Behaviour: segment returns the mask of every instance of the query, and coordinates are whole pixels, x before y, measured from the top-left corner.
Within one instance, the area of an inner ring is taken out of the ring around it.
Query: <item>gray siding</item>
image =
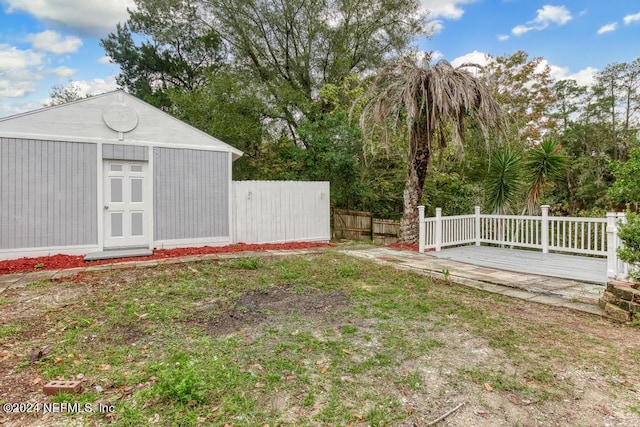
[[[125,160],[142,161],[149,161],[149,148],[142,146],[125,145],[115,144],[103,144],[103,151],[102,155],[103,159]]]
[[[93,144],[6,138],[0,138],[0,249],[29,248],[97,244],[97,173],[96,166],[97,146]]]
[[[163,240],[216,237],[224,237],[229,235],[229,182],[230,178],[229,163],[229,153],[184,149],[156,148],[154,150],[154,221],[155,227],[154,240]]]

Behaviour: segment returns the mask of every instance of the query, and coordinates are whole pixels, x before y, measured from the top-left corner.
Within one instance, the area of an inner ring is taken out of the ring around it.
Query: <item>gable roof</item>
[[[44,108],[0,119],[0,137],[61,140],[83,142],[104,142],[126,144],[154,143],[176,148],[198,148],[218,151],[231,152],[234,160],[242,156],[243,152],[184,122],[121,90],[114,91],[51,107]]]

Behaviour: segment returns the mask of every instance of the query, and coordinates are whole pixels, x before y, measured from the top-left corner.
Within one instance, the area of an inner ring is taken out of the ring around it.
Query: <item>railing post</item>
[[[481,229],[480,210],[480,206],[475,206],[474,211],[475,209],[475,245],[480,247],[481,243]]]
[[[441,251],[442,237],[442,209],[440,208],[436,208],[436,213],[435,236],[435,250],[437,251]]]
[[[617,249],[618,245],[617,228],[616,219],[617,221],[617,214],[613,212],[609,212],[606,214],[607,222],[607,226],[606,230],[607,234],[607,277],[610,279],[615,279],[618,275],[618,270]]]
[[[626,280],[628,276],[629,265],[625,262],[617,258],[618,263],[616,268],[617,274],[616,279]],[[618,224],[626,224],[627,221],[625,213],[617,213],[616,224],[616,258],[617,256],[617,251],[622,245],[622,241],[618,234]]]
[[[424,254],[425,246],[426,233],[425,214],[425,206],[418,206],[419,218],[419,252]]]
[[[541,226],[541,234],[542,253],[546,255],[549,251],[549,223],[548,219],[549,205],[542,205],[541,208],[542,213]]]

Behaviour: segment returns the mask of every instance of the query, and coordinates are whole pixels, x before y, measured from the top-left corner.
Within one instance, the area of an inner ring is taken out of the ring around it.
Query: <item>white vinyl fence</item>
[[[435,217],[425,218],[423,205],[419,207],[419,250],[432,249],[439,251],[444,247],[472,244],[479,246],[484,243],[512,247],[539,249],[545,254],[550,251],[606,257],[608,261],[608,278],[624,278],[628,273],[628,266],[617,258],[617,249],[622,245],[617,233],[618,222],[626,222],[625,213],[607,213],[606,218],[556,217],[548,215],[549,205],[542,205],[542,216],[506,215],[489,215],[480,213],[480,207],[475,207],[475,213],[471,215],[443,216],[441,208],[437,208]]]
[[[233,195],[233,234],[232,238],[234,243],[273,243],[299,241],[330,241],[330,182],[267,181],[234,181],[232,185]]]

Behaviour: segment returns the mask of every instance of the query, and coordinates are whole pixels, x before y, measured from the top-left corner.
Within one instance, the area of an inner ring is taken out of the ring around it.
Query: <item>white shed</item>
[[[148,252],[154,248],[230,244],[232,240],[232,161],[240,157],[242,152],[120,90],[73,102],[0,119],[0,259],[56,254],[83,254],[125,250]]]

